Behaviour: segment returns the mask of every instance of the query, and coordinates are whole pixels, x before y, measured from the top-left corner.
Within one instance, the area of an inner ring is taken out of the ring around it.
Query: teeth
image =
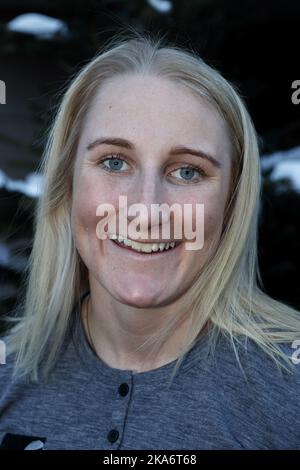
[[[167,250],[170,248],[174,248],[175,246],[175,242],[159,243],[155,243],[151,244],[141,243],[134,241],[128,239],[120,235],[113,234],[108,237],[115,240],[118,240],[119,242],[131,247],[133,249],[139,252],[143,252],[148,253]]]

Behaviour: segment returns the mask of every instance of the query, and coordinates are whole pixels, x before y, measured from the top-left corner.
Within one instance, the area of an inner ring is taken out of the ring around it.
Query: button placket
[[[113,402],[113,408],[111,424],[110,428],[107,434],[107,449],[116,449],[120,444],[123,432],[131,393],[132,385],[132,378],[126,374],[123,381],[121,377],[120,384],[116,386],[116,391],[115,398]]]

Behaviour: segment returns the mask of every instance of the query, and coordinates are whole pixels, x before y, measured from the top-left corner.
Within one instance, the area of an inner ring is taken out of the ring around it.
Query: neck
[[[99,302],[95,302],[92,290],[85,298],[82,305],[81,318],[91,347],[100,359],[101,358],[109,367],[126,370],[131,370],[135,372],[142,372],[154,369],[162,366],[178,358],[180,354],[185,334],[189,325],[189,318],[186,316],[181,318],[173,332],[169,336],[167,341],[153,354],[153,344],[149,343],[149,337],[157,336],[168,319],[169,315],[159,315],[153,308],[144,315],[140,312],[136,312],[136,315],[130,315],[128,311],[129,307],[121,305],[121,315],[119,311],[112,311],[103,318],[103,312],[106,311],[101,301],[101,307],[99,310]],[[174,317],[174,310],[171,315]]]

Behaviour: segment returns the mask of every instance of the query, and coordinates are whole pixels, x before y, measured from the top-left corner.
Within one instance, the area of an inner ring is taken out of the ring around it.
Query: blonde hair
[[[224,228],[218,245],[213,255],[201,270],[186,299],[185,310],[190,316],[190,329],[172,375],[174,376],[186,352],[191,349],[206,326],[210,327],[212,348],[219,333],[229,338],[238,359],[235,343],[244,338],[253,340],[280,366],[292,363],[281,349],[278,343],[289,343],[299,338],[300,324],[299,312],[267,295],[258,285],[261,280],[257,260],[257,237],[259,206],[261,191],[261,176],[257,136],[251,119],[241,98],[233,85],[223,78],[221,74],[202,60],[194,50],[163,43],[163,38],[154,38],[147,34],[127,31],[124,36],[120,33],[111,40],[74,76],[64,92],[56,114],[51,125],[40,168],[44,175],[44,190],[38,202],[35,220],[35,234],[25,283],[26,293],[20,307],[22,314],[19,318],[7,318],[14,323],[6,339],[7,353],[16,352],[14,374],[28,375],[32,381],[38,381],[40,372],[47,375],[57,360],[70,321],[74,305],[84,290],[88,289],[88,273],[76,249],[71,231],[70,214],[73,168],[78,141],[86,114],[96,92],[105,80],[125,74],[145,74],[165,78],[183,85],[198,97],[211,103],[227,124],[233,150],[232,161],[233,165],[231,191],[224,218]],[[158,350],[170,333],[179,324],[180,318],[175,316],[160,334],[149,338],[141,347],[151,343]]]

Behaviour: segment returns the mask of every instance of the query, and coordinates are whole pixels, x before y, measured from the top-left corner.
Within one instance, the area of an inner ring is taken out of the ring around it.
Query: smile
[[[108,237],[116,244],[123,248],[128,249],[135,252],[145,254],[160,254],[167,251],[172,251],[181,243],[180,241],[174,242],[176,241],[153,243],[142,243],[131,240],[124,237],[120,235],[112,235]]]

